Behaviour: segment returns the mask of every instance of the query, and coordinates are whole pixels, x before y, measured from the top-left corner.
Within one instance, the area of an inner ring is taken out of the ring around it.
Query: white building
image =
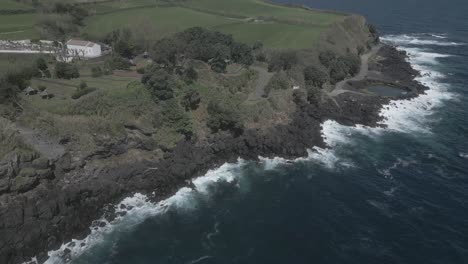
[[[99,44],[88,41],[78,40],[74,39],[70,39],[66,44],[67,46],[67,50],[68,56],[77,57],[89,58],[93,58],[101,56],[102,50],[101,52],[101,47]]]

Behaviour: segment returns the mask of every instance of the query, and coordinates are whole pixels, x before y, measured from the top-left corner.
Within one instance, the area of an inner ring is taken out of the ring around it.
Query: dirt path
[[[369,52],[361,56],[361,65],[360,70],[358,74],[350,78],[345,79],[342,81],[338,82],[335,86],[334,90],[333,90],[328,94],[331,96],[336,96],[343,93],[348,92],[354,92],[349,90],[343,89],[347,82],[352,81],[360,81],[364,79],[367,75],[369,71],[369,59],[375,55],[376,55],[382,46],[381,44],[374,46]],[[359,92],[355,92],[353,93],[357,93]]]
[[[256,81],[255,86],[255,92],[251,93],[248,100],[256,100],[261,99],[265,92],[265,88],[268,83],[274,74],[269,72],[268,73],[267,69],[257,66],[251,66],[251,68],[258,72],[259,75]]]

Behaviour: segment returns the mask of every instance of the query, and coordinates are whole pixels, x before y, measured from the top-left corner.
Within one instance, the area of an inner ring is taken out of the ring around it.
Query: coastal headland
[[[331,119],[345,125],[378,126],[382,118],[379,114],[382,106],[393,100],[404,100],[422,94],[426,88],[413,79],[420,74],[410,67],[405,53],[380,42],[378,32],[362,16],[271,4],[263,1],[249,0],[234,1],[222,0],[155,1],[135,0],[122,5],[122,1],[98,1],[67,6],[71,10],[85,10],[77,29],[68,34],[108,45],[113,53],[100,59],[80,60],[63,64],[46,55],[0,55],[2,84],[0,109],[0,262],[11,264],[22,263],[35,257],[40,264],[47,260],[47,252],[58,248],[72,239],[86,236],[93,221],[103,216],[109,218],[116,217],[111,205],[137,192],[146,194],[155,201],[165,199],[182,187],[190,185],[190,179],[203,174],[208,170],[239,159],[257,160],[259,156],[292,158],[306,156],[314,146],[326,148],[321,132],[322,123]],[[11,32],[12,38],[36,38],[35,34],[54,35],[49,23],[0,29],[0,38]],[[0,13],[0,20],[14,19],[17,14],[23,16],[44,16],[43,21],[50,19],[49,7],[32,7],[26,3],[12,6],[8,14]],[[13,82],[15,75],[6,68],[28,65],[33,62],[36,72],[23,82]]]

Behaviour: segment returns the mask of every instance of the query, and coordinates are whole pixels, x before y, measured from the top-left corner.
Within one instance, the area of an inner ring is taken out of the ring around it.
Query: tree
[[[10,83],[4,78],[0,78],[0,104],[5,104],[9,102],[14,101],[16,100],[19,89],[14,85]]]
[[[309,66],[304,69],[304,78],[307,85],[310,85],[321,88],[323,85],[327,80],[327,74],[313,66]]]
[[[87,88],[88,86],[86,82],[87,81],[81,80],[79,87],[80,90],[83,90]]]
[[[79,78],[80,74],[79,73],[78,67],[76,65],[70,64],[63,62],[58,62],[55,67],[55,74],[57,78],[62,79],[66,79]]]
[[[192,83],[198,79],[198,74],[196,70],[193,67],[189,67],[185,70],[184,75],[184,79],[186,82],[187,83]]]
[[[174,93],[173,89],[177,86],[176,85],[174,78],[166,71],[162,69],[158,69],[144,74],[142,78],[142,82],[152,94],[154,99],[164,101],[170,99],[174,97]]]
[[[323,66],[324,65],[327,68],[329,68],[334,61],[336,60],[336,56],[334,52],[330,51],[323,51],[325,52],[321,52],[319,56],[319,60]]]
[[[225,130],[233,132],[236,136],[242,134],[243,130],[243,125],[241,121],[240,116],[237,111],[235,111],[236,108],[228,102],[223,103],[212,101],[208,104],[208,109],[209,117],[207,122],[207,126],[214,132],[221,130]]]
[[[212,59],[210,62],[211,69],[215,72],[220,73],[222,73],[226,72],[227,64],[227,63],[224,59],[216,57],[217,58]]]
[[[163,116],[163,121],[165,125],[173,129],[177,132],[184,135],[185,137],[189,137],[193,134],[193,130],[191,120],[187,115],[181,108],[175,99],[165,101],[163,108],[162,112]]]
[[[44,58],[40,57],[41,58],[36,59],[36,66],[39,70],[44,71],[48,70],[48,66],[46,60]]]
[[[298,59],[297,52],[293,51],[284,51],[280,52],[277,52],[273,54],[269,62],[268,69],[270,72],[275,71],[286,70],[284,71],[289,70],[295,65],[298,63]]]
[[[111,57],[105,60],[105,66],[112,71],[113,70],[129,70],[131,65],[129,61],[121,56],[115,55]]]
[[[184,96],[181,103],[184,107],[186,111],[190,110],[194,110],[197,109],[201,101],[201,97],[199,93],[196,90],[192,89],[188,91],[187,91]]]
[[[234,62],[249,66],[249,65],[253,64],[254,60],[253,51],[251,47],[246,44],[242,43],[237,43],[237,42],[232,44],[232,58]]]
[[[92,67],[91,70],[92,77],[96,77],[94,78],[102,76],[103,74],[102,68],[99,66],[94,66],[96,67]]]
[[[112,46],[114,52],[123,57],[128,58],[132,57],[136,50],[136,46],[134,40],[132,32],[128,29],[117,29],[108,34],[105,38],[104,42]]]

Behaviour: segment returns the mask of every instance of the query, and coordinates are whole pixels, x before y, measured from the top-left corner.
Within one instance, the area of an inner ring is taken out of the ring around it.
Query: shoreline
[[[299,103],[300,107],[294,114],[293,127],[281,126],[279,135],[272,133],[270,142],[258,142],[259,131],[246,131],[247,136],[241,136],[244,138],[233,138],[228,135],[216,135],[203,146],[194,146],[189,143],[180,144],[172,154],[157,164],[151,164],[152,168],[166,168],[153,171],[152,175],[148,175],[148,171],[143,169],[140,164],[135,167],[141,167],[129,174],[128,181],[135,181],[135,177],[140,177],[142,183],[148,183],[147,177],[151,177],[150,184],[137,187],[126,187],[127,191],[121,191],[113,198],[114,204],[96,209],[93,215],[98,216],[90,219],[89,223],[95,223],[102,228],[106,228],[112,220],[123,216],[121,204],[139,193],[146,196],[147,202],[154,204],[160,204],[169,199],[185,188],[192,188],[194,181],[199,178],[206,177],[207,173],[229,165],[240,158],[246,160],[257,162],[263,159],[291,161],[301,159],[307,159],[309,149],[315,148],[329,149],[322,134],[322,125],[327,120],[333,120],[339,124],[351,126],[360,124],[371,127],[379,127],[383,117],[379,115],[384,106],[390,102],[389,98],[373,97],[368,98],[358,94],[345,93],[336,96],[336,100],[349,109],[354,102],[365,102],[364,114],[351,113],[347,114],[343,113],[341,109],[336,109],[330,101],[324,109],[312,108],[308,105]],[[80,240],[88,236],[95,226],[88,225],[73,231],[64,239],[64,243],[55,246],[58,250],[52,252],[66,257],[71,251],[68,247],[77,243],[69,244],[72,238]],[[415,72],[406,75],[407,81],[414,83],[415,87],[420,87],[413,79]],[[395,63],[409,64],[404,57],[400,57],[398,61],[393,59],[390,64]],[[425,90],[416,90],[403,100],[417,96]],[[47,257],[44,253],[37,256],[38,263],[43,263]],[[118,174],[127,174],[129,168],[118,168]],[[304,120],[311,119],[318,122],[308,122],[303,126]],[[311,128],[315,129],[310,131],[316,137],[310,137],[311,133],[304,133]],[[240,142],[244,142],[243,148],[236,148]],[[190,170],[185,169],[186,165],[192,165]],[[101,219],[106,219],[107,223],[103,224]],[[395,52],[391,47],[387,52]],[[204,160],[199,157],[212,157]],[[163,184],[156,181],[163,179]],[[153,188],[158,185],[165,187]],[[113,170],[106,173],[113,174]],[[172,174],[172,177],[163,176]],[[295,130],[300,135],[295,135]],[[194,178],[193,175],[201,175]],[[179,157],[190,157],[185,159]],[[205,146],[210,146],[209,150]],[[319,153],[315,150],[315,154]]]

